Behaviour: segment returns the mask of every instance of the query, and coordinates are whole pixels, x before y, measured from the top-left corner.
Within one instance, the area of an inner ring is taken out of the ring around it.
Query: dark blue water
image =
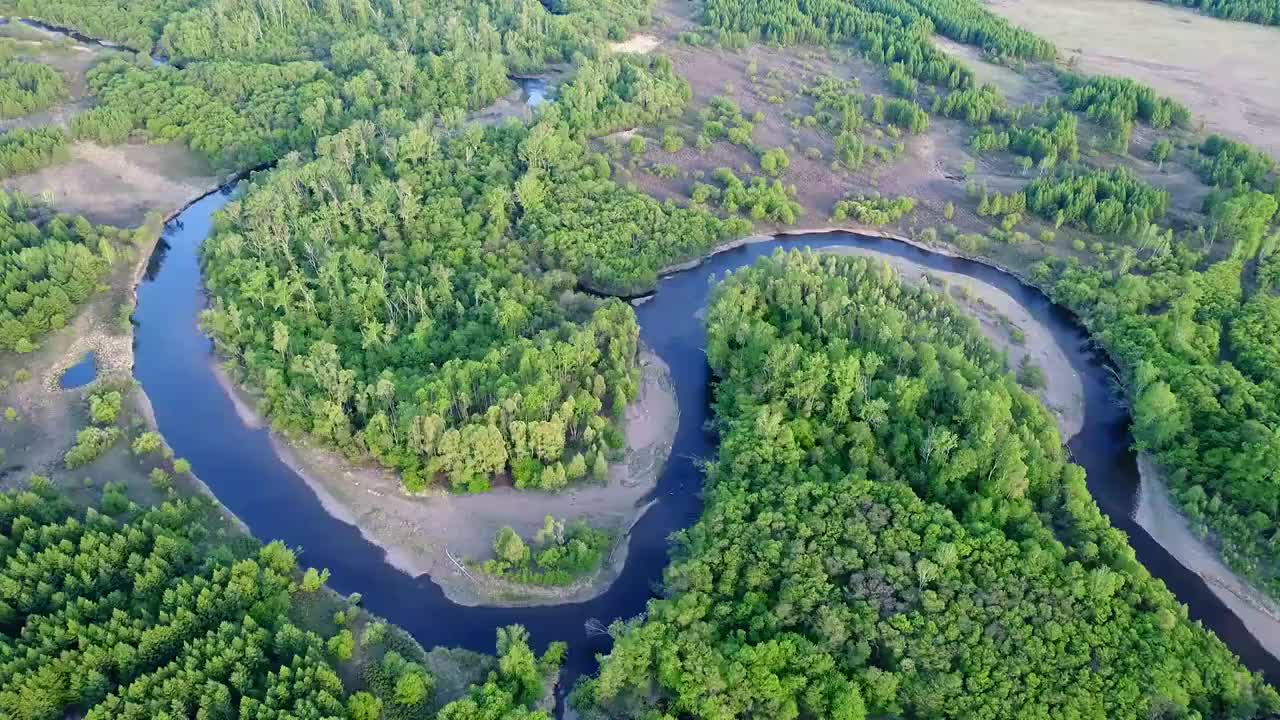
[[[701,478],[693,461],[714,455],[714,439],[702,431],[708,415],[709,371],[702,351],[706,334],[695,312],[704,305],[711,280],[782,247],[817,248],[856,244],[905,258],[934,269],[964,274],[994,285],[1019,301],[1049,328],[1081,376],[1085,390],[1086,426],[1068,446],[1088,472],[1090,490],[1113,524],[1128,533],[1139,560],[1189,606],[1191,616],[1216,631],[1249,668],[1260,671],[1273,683],[1280,679],[1280,663],[1266,652],[1196,575],[1183,568],[1130,519],[1139,477],[1127,430],[1130,418],[1112,396],[1109,372],[1072,316],[1011,276],[979,263],[937,255],[895,241],[838,234],[804,236],[749,246],[718,255],[700,267],[663,279],[654,298],[636,309],[642,339],[669,363],[682,415],[671,458],[654,494],[658,501],[632,531],[627,565],[608,593],[582,604],[523,609],[472,608],[452,604],[427,577],[411,578],[385,563],[381,549],[365,541],[354,527],[329,517],[307,485],[274,454],[267,432],[246,427],[211,372],[212,344],[197,327],[197,315],[204,303],[197,251],[210,229],[210,215],[230,199],[220,192],[197,202],[168,227],[138,296],[135,374],[153,404],[160,429],[177,454],[191,461],[195,472],[262,541],[279,540],[302,549],[302,562],[332,570],[331,585],[341,593],[362,592],[366,608],[406,628],[425,646],[458,646],[491,653],[497,627],[516,622],[527,626],[536,648],[558,639],[569,643],[565,680],[594,671],[596,653],[608,651],[608,637],[588,636],[583,622],[630,617],[642,612],[667,563],[668,535],[693,523],[699,515]]]
[[[88,352],[80,361],[65,371],[59,378],[59,388],[64,389],[72,389],[81,387],[90,383],[95,379],[97,373],[95,352]]]

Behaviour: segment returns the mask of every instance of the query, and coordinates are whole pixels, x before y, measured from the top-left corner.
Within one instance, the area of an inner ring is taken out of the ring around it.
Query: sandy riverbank
[[[1064,445],[1082,429],[1084,421],[1083,384],[1066,355],[1047,328],[1016,300],[996,287],[961,274],[930,270],[915,262],[860,246],[852,245],[839,248],[828,248],[827,252],[875,258],[887,262],[907,281],[922,282],[926,275],[946,283],[952,289],[967,288],[968,298],[959,297],[953,292],[951,297],[963,310],[976,319],[983,334],[998,349],[1007,353],[1011,369],[1016,369],[1026,356],[1044,371],[1046,386],[1037,393],[1056,419]],[[671,266],[662,270],[659,276],[667,276],[697,267],[715,255],[752,244],[802,236],[841,232],[895,240],[939,255],[961,257],[947,248],[934,247],[874,227],[846,224],[836,226],[781,230],[773,234],[750,235],[718,246],[704,257]],[[1011,332],[1016,327],[1024,336],[1021,343],[1015,342]]]
[[[1053,415],[1057,422],[1064,444],[1082,429],[1084,421],[1084,397],[1082,380],[1049,330],[1015,299],[996,287],[961,274],[928,269],[909,260],[856,246],[825,249],[831,253],[873,258],[887,263],[907,282],[918,283],[929,281],[934,290],[950,289],[949,296],[961,309],[976,320],[982,333],[996,349],[1007,353],[1010,369],[1016,369],[1025,357],[1044,371],[1045,387],[1035,392]],[[1012,333],[1016,329],[1024,335],[1020,342],[1015,341]]]
[[[1247,629],[1269,653],[1280,659],[1280,606],[1242,579],[1226,566],[1215,549],[1192,532],[1189,522],[1173,503],[1154,459],[1146,454],[1140,454],[1138,460],[1141,482],[1134,519],[1150,536],[1184,566],[1203,578],[1210,589],[1241,621]]]
[[[364,538],[384,549],[388,562],[409,575],[429,575],[453,602],[466,605],[543,605],[586,601],[606,591],[625,565],[627,534],[650,505],[646,500],[660,476],[669,455],[680,416],[668,367],[659,357],[644,348],[640,358],[642,377],[639,398],[627,409],[623,423],[628,446],[623,462],[611,464],[609,480],[605,485],[584,484],[557,494],[504,488],[477,495],[455,495],[436,489],[422,495],[404,494],[399,478],[388,470],[368,464],[352,462],[300,438],[272,437],[278,456],[304,478],[330,515],[358,528]],[[568,588],[536,588],[517,586],[466,571],[457,563],[490,558],[493,538],[502,527],[509,526],[526,538],[535,535],[547,515],[569,520],[584,519],[591,525],[615,531],[621,539],[600,572]],[[221,372],[216,375],[248,423],[261,425],[252,401]]]

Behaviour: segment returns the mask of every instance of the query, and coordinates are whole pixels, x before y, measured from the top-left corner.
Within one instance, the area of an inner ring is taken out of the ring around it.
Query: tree
[[[1151,151],[1151,160],[1157,163],[1160,169],[1163,169],[1163,164],[1172,155],[1173,145],[1171,141],[1166,138],[1162,138],[1153,144]]]
[[[511,527],[503,527],[495,538],[493,547],[495,555],[499,560],[513,566],[522,565],[529,560],[530,552],[522,538]]]
[[[775,148],[765,152],[761,155],[760,162],[761,169],[770,176],[777,177],[783,173],[790,165],[790,160],[785,150],[781,148]]]

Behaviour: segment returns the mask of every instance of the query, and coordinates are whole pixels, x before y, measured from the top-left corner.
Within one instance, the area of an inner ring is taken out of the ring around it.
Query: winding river
[[[935,254],[896,241],[841,234],[797,236],[743,247],[717,255],[696,268],[663,279],[654,298],[636,308],[642,339],[669,364],[682,413],[672,455],[655,492],[658,501],[633,530],[625,571],[604,595],[583,604],[530,608],[485,608],[454,605],[427,577],[409,577],[385,562],[381,549],[363,539],[357,529],[328,515],[308,486],[275,455],[266,430],[247,427],[211,371],[212,343],[197,327],[197,314],[205,302],[197,254],[210,229],[212,215],[231,199],[225,188],[193,204],[168,225],[138,291],[135,375],[152,402],[160,432],[224,504],[262,540],[278,539],[303,550],[302,562],[332,570],[331,585],[341,593],[360,592],[368,609],[406,628],[426,647],[442,645],[492,652],[496,628],[513,622],[526,625],[537,648],[557,639],[570,644],[564,681],[595,670],[595,653],[608,651],[609,637],[589,634],[583,624],[591,618],[606,623],[643,612],[666,566],[670,534],[693,523],[701,513],[700,478],[694,459],[713,456],[715,440],[702,430],[709,411],[709,371],[704,356],[705,330],[695,311],[705,303],[710,280],[774,251],[778,246],[820,248],[857,243],[938,270],[964,274],[997,287],[1023,304],[1048,327],[1081,377],[1085,391],[1086,426],[1068,445],[1076,460],[1087,469],[1089,489],[1111,522],[1127,533],[1140,561],[1190,607],[1190,615],[1215,631],[1250,668],[1262,672],[1271,683],[1280,682],[1280,662],[1266,652],[1198,576],[1185,569],[1131,520],[1139,476],[1127,429],[1129,416],[1111,392],[1109,371],[1072,315],[1008,274],[976,262]]]

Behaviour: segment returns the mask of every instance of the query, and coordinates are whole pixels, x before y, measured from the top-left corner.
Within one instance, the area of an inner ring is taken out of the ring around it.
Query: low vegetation
[[[591,527],[583,520],[570,523],[547,516],[542,527],[529,544],[509,527],[504,527],[495,537],[493,547],[494,557],[480,565],[484,573],[518,583],[553,586],[565,586],[600,569],[614,542],[614,537],[609,532]]]

